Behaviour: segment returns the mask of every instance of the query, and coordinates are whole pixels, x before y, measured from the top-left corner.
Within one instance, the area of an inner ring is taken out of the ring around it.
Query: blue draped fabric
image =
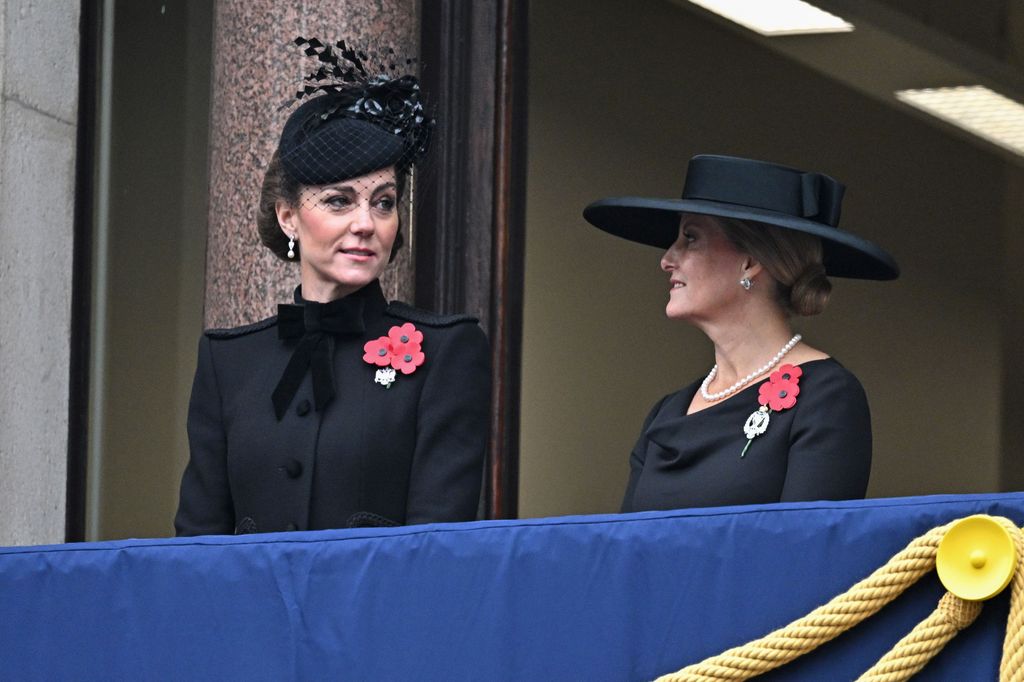
[[[134,680],[157,679],[280,680],[647,680],[768,633],[822,604],[877,568],[915,537],[950,520],[976,513],[1004,515],[1024,525],[1024,493],[764,505],[664,512],[227,537],[143,540],[0,549],[0,678],[15,680]],[[943,591],[933,573],[873,618],[833,642],[762,679],[832,680],[856,678],[933,609]],[[986,604],[979,621],[958,636],[920,675],[925,680],[995,680],[1008,604],[1006,593]]]

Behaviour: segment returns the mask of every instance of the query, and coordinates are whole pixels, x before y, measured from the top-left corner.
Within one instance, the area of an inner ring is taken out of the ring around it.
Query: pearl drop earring
[[[294,259],[295,255],[294,247],[295,245],[295,239],[294,235],[289,235],[288,248],[287,255],[289,259]]]

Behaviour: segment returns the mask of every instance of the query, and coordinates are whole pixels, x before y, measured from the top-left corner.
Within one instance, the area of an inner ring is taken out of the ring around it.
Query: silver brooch
[[[754,438],[762,434],[767,430],[770,419],[769,408],[763,404],[759,409],[753,412],[747,419],[743,427],[743,429],[748,441],[740,455],[743,458],[750,444]]]
[[[375,375],[375,383],[381,384],[386,388],[390,388],[391,384],[396,380],[396,370],[389,367],[387,368],[377,369]]]

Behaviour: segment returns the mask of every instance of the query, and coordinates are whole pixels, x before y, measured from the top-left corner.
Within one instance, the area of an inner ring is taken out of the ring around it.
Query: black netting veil
[[[297,188],[294,196],[302,210],[317,210],[334,215],[353,215],[355,208],[365,211],[366,218],[387,226],[401,217],[400,224],[408,222],[413,184],[412,171],[421,172],[435,123],[422,104],[418,79],[407,71],[414,67],[415,59],[399,59],[392,48],[371,54],[351,47],[343,40],[330,44],[315,38],[298,37],[294,42],[305,56],[316,60],[315,68],[304,76],[300,87],[281,109],[297,106],[287,118],[275,154],[286,185]],[[300,258],[300,246],[297,241],[287,247],[278,247],[280,257]],[[403,239],[399,231],[395,249]]]
[[[278,147],[278,153],[284,170],[291,179],[303,185],[322,185],[350,179],[384,168],[394,167],[397,173],[407,173],[427,152],[434,123],[426,114],[420,98],[420,88],[416,76],[398,73],[399,65],[393,50],[387,50],[383,59],[372,59],[367,53],[350,48],[343,40],[330,45],[313,38],[300,38],[294,40],[307,56],[317,58],[318,67],[305,76],[303,86],[288,105],[305,100],[289,117],[284,127]],[[414,60],[402,61],[404,66],[410,66]]]

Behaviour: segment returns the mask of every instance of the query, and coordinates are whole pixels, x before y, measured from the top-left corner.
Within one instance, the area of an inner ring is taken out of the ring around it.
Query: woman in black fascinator
[[[696,325],[713,344],[716,362],[706,376],[661,399],[649,413],[630,459],[630,475],[621,511],[629,511],[803,500],[861,498],[866,493],[871,461],[871,427],[866,395],[855,376],[827,353],[806,343],[792,328],[791,318],[821,313],[832,289],[828,276],[884,280],[899,276],[893,257],[874,244],[838,227],[844,186],[831,177],[765,162],[725,156],[699,155],[690,160],[681,199],[611,198],[594,202],[583,211],[587,221],[611,234],[664,249],[660,264],[669,282],[666,316]]]
[[[426,154],[434,121],[424,113],[416,77],[396,74],[393,63],[373,72],[369,57],[340,41],[332,45],[300,38],[295,43],[319,63],[295,99],[305,101],[288,117],[262,186],[256,225],[262,243],[280,258],[298,265],[299,283],[292,304],[279,305],[278,315],[248,326],[204,332],[188,415],[190,458],[182,480],[175,524],[178,535],[243,533],[473,520],[478,509],[488,425],[490,382],[488,345],[476,319],[465,315],[438,315],[385,299],[378,278],[402,243],[400,210],[409,172]]]

